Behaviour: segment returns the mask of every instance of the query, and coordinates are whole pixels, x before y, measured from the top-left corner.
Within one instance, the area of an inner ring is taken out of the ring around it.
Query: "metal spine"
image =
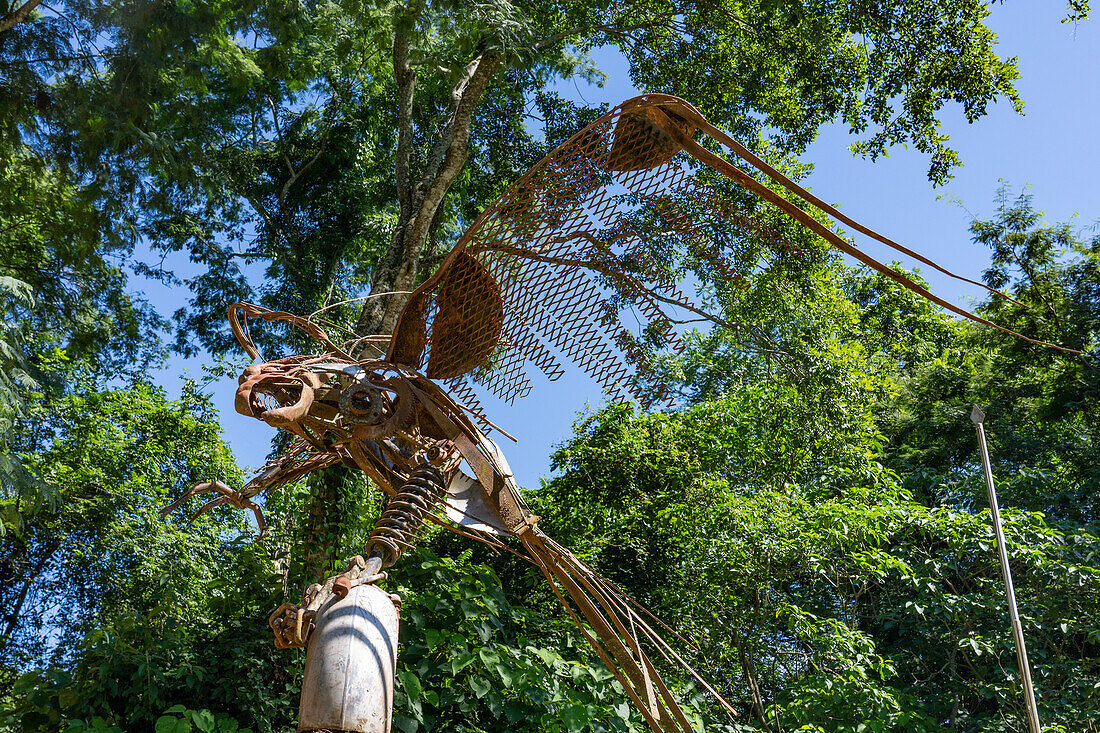
[[[377,522],[366,547],[369,559],[381,558],[381,568],[389,567],[395,564],[405,549],[412,547],[418,533],[426,518],[442,501],[445,494],[445,484],[443,474],[434,466],[426,465],[420,467],[391,499],[382,515]]]

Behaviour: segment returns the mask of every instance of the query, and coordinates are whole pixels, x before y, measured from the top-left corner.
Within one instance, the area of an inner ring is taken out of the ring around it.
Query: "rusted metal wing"
[[[756,170],[818,210],[926,264],[947,272],[930,260],[851,220],[789,180],[705,120],[695,107],[676,97],[653,94],[629,100],[584,128],[542,160],[481,214],[436,272],[414,293],[400,318],[387,360],[419,368],[427,357],[427,376],[449,380],[450,390],[472,396],[471,383],[510,402],[529,393],[531,367],[555,380],[563,374],[563,359],[576,363],[615,398],[642,399],[662,395],[662,385],[652,383],[651,351],[620,316],[626,307],[645,329],[646,338],[677,350],[682,347],[673,325],[686,312],[701,315],[698,304],[681,289],[684,273],[668,266],[669,254],[676,247],[734,283],[740,277],[728,250],[730,233],[768,241],[776,248],[791,248],[746,207],[738,207],[724,191],[731,185],[772,204],[863,264],[956,314],[1002,330],[1007,330],[941,299],[901,273],[859,251],[818,220],[733,164],[731,159]]]

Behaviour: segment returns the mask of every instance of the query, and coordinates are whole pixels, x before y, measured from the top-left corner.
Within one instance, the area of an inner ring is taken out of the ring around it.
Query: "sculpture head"
[[[241,316],[259,317],[266,321],[283,321],[300,328],[319,342],[325,350],[323,354],[290,356],[247,366],[239,377],[235,403],[236,412],[258,419],[301,438],[318,450],[325,451],[354,439],[379,441],[393,436],[400,430],[408,428],[414,402],[407,383],[410,376],[417,376],[408,369],[381,359],[359,361],[333,342],[317,324],[292,314],[272,311],[255,305],[237,303],[229,308],[229,321],[234,334],[244,350],[257,360],[260,356]]]
[[[235,401],[236,412],[253,417],[302,438],[318,450],[328,450],[353,438],[372,441],[384,440],[409,427],[413,401],[403,370],[385,361],[344,362],[336,360],[332,354],[317,356],[295,356],[246,367],[240,376]]]

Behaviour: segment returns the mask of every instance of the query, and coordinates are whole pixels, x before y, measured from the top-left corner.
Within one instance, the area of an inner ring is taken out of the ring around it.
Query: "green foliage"
[[[1018,729],[1023,713],[997,560],[966,414],[983,389],[1004,401],[987,403],[1017,595],[1044,723],[1062,730],[1083,730],[1099,712],[1100,580],[1088,443],[1096,403],[1086,389],[1093,357],[1062,357],[950,321],[886,281],[850,271],[791,229],[787,250],[745,238],[740,256],[759,261],[744,287],[722,282],[711,292],[731,321],[754,324],[755,332],[695,334],[688,355],[664,366],[682,385],[680,410],[659,414],[613,405],[585,416],[553,458],[557,475],[529,498],[544,527],[691,641],[679,650],[740,712],[734,725],[676,668],[665,670],[670,683],[705,730],[918,731]],[[0,585],[6,604],[28,598],[3,647],[11,689],[7,727],[31,730],[288,730],[293,723],[303,655],[271,649],[263,622],[272,608],[313,579],[307,558],[319,550],[325,573],[360,549],[380,508],[379,497],[363,481],[322,475],[270,494],[265,507],[273,529],[259,544],[239,515],[220,511],[189,524],[161,521],[155,512],[192,481],[219,476],[238,481],[205,399],[189,387],[177,403],[142,385],[120,390],[37,394],[13,444],[26,464],[58,490],[55,504],[7,497],[4,556],[21,573]],[[569,623],[537,570],[510,556],[496,557],[437,531],[392,571],[389,587],[404,596],[394,721],[400,731],[635,731],[643,728],[618,687]],[[1031,310],[998,299],[985,306],[991,314],[1050,338],[1095,349],[1095,266],[1090,247],[1068,229],[1041,225],[1024,198],[973,231],[995,248],[993,279]],[[304,532],[295,522],[322,498],[340,519]],[[66,623],[50,603],[64,598]]]
[[[441,559],[423,551],[403,563],[396,577],[402,598],[402,648],[398,666],[398,693],[395,697],[395,728],[405,732],[443,730],[494,731],[634,731],[642,724],[627,702],[621,687],[556,608],[534,610],[518,605],[503,591],[500,580],[488,566],[472,563],[468,552],[453,560]]]
[[[196,481],[216,477],[239,486],[240,472],[219,437],[215,414],[208,401],[189,384],[178,401],[169,401],[160,390],[142,385],[106,392],[80,391],[38,404],[35,425],[23,435],[24,459],[59,491],[55,505],[32,512],[21,506],[21,523],[6,535],[1,553],[8,571],[0,587],[10,614],[1,649],[8,678],[32,663],[51,665],[25,674],[13,682],[17,705],[8,724],[24,730],[53,729],[64,721],[83,721],[84,728],[152,729],[173,705],[188,704],[192,710],[172,725],[229,732],[233,725],[219,716],[210,729],[204,707],[222,711],[238,720],[262,721],[256,730],[269,730],[292,717],[301,660],[278,655],[265,639],[265,617],[276,601],[281,580],[267,546],[251,543],[253,532],[238,514],[222,509],[188,524],[162,520],[158,511]]]
[[[1015,60],[997,57],[981,0],[839,2],[791,0],[374,3],[68,2],[40,9],[0,35],[0,694],[5,731],[285,731],[293,727],[303,654],[272,649],[264,622],[271,609],[360,549],[381,501],[362,479],[334,470],[267,496],[271,533],[259,543],[241,515],[222,508],[190,522],[158,512],[196,481],[241,482],[208,400],[189,385],[177,401],[144,383],[168,321],[133,293],[132,274],[191,290],[191,301],[174,315],[178,352],[225,347],[224,306],[242,298],[354,324],[361,296],[399,239],[402,207],[437,168],[453,115],[452,96],[470,61],[488,54],[500,61],[473,118],[468,153],[423,242],[422,277],[487,203],[548,150],[600,113],[548,91],[563,78],[602,79],[592,55],[611,45],[626,55],[635,86],[682,95],[797,179],[804,171],[793,159],[825,122],[841,120],[858,136],[855,152],[875,158],[900,143],[922,150],[937,184],[960,162],[938,126],[948,103],[973,122],[998,98],[1018,106]],[[1004,193],[994,221],[974,223],[972,234],[993,253],[987,279],[1024,305],[997,298],[982,306],[987,316],[1024,333],[1085,351],[1071,358],[953,322],[892,282],[845,269],[825,247],[768,208],[730,191],[730,199],[769,227],[771,236],[721,231],[740,277],[725,278],[672,243],[659,255],[672,273],[691,274],[734,329],[688,334],[690,352],[661,366],[680,388],[679,412],[645,415],[615,405],[584,417],[554,458],[558,475],[531,498],[546,527],[689,638],[684,653],[741,712],[733,725],[676,669],[668,680],[706,730],[991,731],[1021,727],[1017,681],[967,412],[974,401],[986,406],[1022,615],[1046,724],[1081,731],[1100,715],[1097,426],[1100,239],[1043,223],[1027,197]],[[435,533],[392,574],[405,601],[395,720],[398,731],[639,731],[642,725],[533,568]],[[392,49],[404,36],[417,90],[407,117],[400,117]],[[396,180],[399,128],[408,124],[409,183]],[[260,337],[269,353],[299,346],[284,332]],[[1085,19],[1089,3],[1071,1],[1066,20]]]
[[[731,702],[761,726],[835,731],[943,729],[995,730],[1003,717],[1023,715],[1014,676],[1014,657],[988,515],[926,506],[910,499],[879,461],[882,452],[874,435],[846,433],[856,459],[827,453],[798,460],[786,442],[804,427],[774,391],[740,392],[669,415],[635,416],[621,409],[606,410],[581,423],[578,437],[555,456],[561,474],[536,495],[537,509],[551,530],[586,548],[586,559],[695,641],[700,669],[707,669]],[[1007,527],[1017,591],[1045,720],[1075,729],[1096,712],[1096,636],[1090,636],[1100,617],[1100,570],[1095,567],[1096,529],[1051,527],[1040,515],[1009,513]],[[778,413],[774,421],[761,422],[764,409]],[[761,449],[774,441],[776,452],[763,457]]]
[[[755,727],[831,731],[903,730],[1003,730],[1024,725],[1015,660],[969,413],[973,401],[989,406],[994,457],[1020,606],[1044,723],[1069,730],[1085,727],[1100,709],[1095,682],[1100,590],[1093,453],[1096,270],[1091,250],[1068,227],[1044,227],[1026,197],[1002,207],[997,222],[974,224],[975,238],[994,247],[994,268],[987,278],[1031,309],[997,298],[983,307],[997,321],[1089,351],[1084,357],[1059,355],[993,332],[952,323],[913,296],[876,277],[847,271],[831,258],[767,256],[741,286],[718,292],[729,321],[753,324],[771,339],[766,349],[745,332],[697,334],[685,359],[668,365],[668,374],[682,381],[686,410],[642,416],[615,406],[585,417],[553,459],[557,475],[532,499],[545,527],[585,553],[583,557],[688,636],[700,647],[692,657]]]
[[[195,730],[204,733],[251,733],[250,728],[240,728],[236,720],[224,714],[213,715],[208,709],[196,710],[190,710],[182,705],[175,705],[165,711],[165,715],[157,719],[154,728],[155,733],[190,733]],[[70,731],[75,727],[70,723]]]
[[[885,412],[884,429],[891,437],[890,462],[909,477],[910,486],[931,502],[971,506],[984,501],[984,487],[974,474],[975,440],[972,432],[952,428],[975,402],[987,411],[992,455],[1003,501],[1012,506],[1078,522],[1100,521],[1100,471],[1095,460],[1095,446],[1100,434],[1100,274],[1100,238],[1083,239],[1067,225],[1045,225],[1026,191],[1015,196],[1005,187],[999,193],[996,219],[971,225],[975,241],[992,249],[992,266],[984,275],[991,286],[1007,288],[1017,302],[995,297],[983,305],[983,313],[992,320],[1029,335],[1084,351],[1080,356],[1060,354],[982,329],[961,328],[954,341],[915,366],[896,402]]]
[[[8,663],[66,657],[65,649],[77,647],[94,626],[112,617],[154,612],[158,603],[180,603],[187,593],[167,583],[177,562],[201,564],[209,549],[195,555],[200,543],[162,521],[156,511],[168,498],[204,475],[219,474],[233,482],[240,474],[219,438],[209,403],[189,387],[176,403],[154,388],[140,385],[133,388],[104,392],[80,391],[54,398],[38,394],[29,418],[12,439],[24,462],[53,489],[49,501],[28,502],[27,495],[6,493],[0,500],[5,530],[0,546],[5,571],[0,590],[9,614],[5,620],[3,658]],[[218,536],[210,522],[204,524],[207,539]]]
[[[252,733],[251,729],[239,726],[235,719],[223,713],[213,714],[209,709],[191,710],[182,705],[174,705],[166,710],[165,714],[156,719],[152,729],[157,733],[228,733]],[[94,717],[90,721],[76,720],[64,720],[60,729],[66,733],[126,733],[122,728],[110,724],[100,717]]]
[[[43,494],[43,488],[10,451],[8,436],[16,421],[24,415],[25,408],[23,390],[35,388],[37,384],[28,373],[28,361],[23,351],[23,334],[18,321],[13,318],[6,318],[0,328],[0,485],[6,493],[26,494],[25,499],[31,501],[33,496]],[[5,314],[13,313],[20,308],[31,308],[34,304],[33,290],[27,283],[7,275],[0,275],[0,300]],[[0,519],[0,532],[13,519]]]
[[[106,216],[96,210],[86,189],[68,182],[63,172],[36,155],[28,146],[16,145],[10,149],[0,145],[0,310],[4,318],[0,330],[0,488],[6,494],[22,494],[30,501],[49,490],[14,454],[10,439],[15,421],[27,418],[28,400],[35,389],[58,390],[65,378],[47,362],[60,358],[83,361],[90,370],[122,376],[139,374],[158,354],[159,339],[154,329],[164,323],[138,298],[127,292],[125,274],[111,260],[120,250],[100,233]]]
[[[648,89],[683,95],[698,100],[707,116],[753,140],[756,127],[747,112],[751,107],[763,114],[762,124],[776,128],[783,144],[799,151],[813,139],[813,131],[826,120],[843,120],[861,139],[852,149],[874,159],[895,144],[911,144],[930,156],[929,180],[942,184],[960,161],[937,124],[936,113],[948,102],[960,102],[968,119],[982,117],[991,99],[1002,97],[1023,109],[1012,85],[1018,75],[1014,60],[1001,60],[993,51],[995,36],[983,23],[989,11],[987,3],[971,0],[940,2],[873,2],[869,3],[731,0],[718,3],[644,3],[637,34],[647,42],[633,46],[623,43],[637,85]],[[682,14],[682,31],[673,23],[645,22],[665,9]]]

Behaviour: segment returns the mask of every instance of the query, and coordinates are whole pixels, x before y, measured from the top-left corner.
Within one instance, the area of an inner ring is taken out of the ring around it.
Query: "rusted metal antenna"
[[[975,404],[970,417],[976,428],[981,457],[1002,575],[1006,589],[1006,594],[1027,713],[1030,733],[1040,733],[1040,724],[1022,627],[1017,606],[1000,512],[991,467],[984,427],[985,413]]]

